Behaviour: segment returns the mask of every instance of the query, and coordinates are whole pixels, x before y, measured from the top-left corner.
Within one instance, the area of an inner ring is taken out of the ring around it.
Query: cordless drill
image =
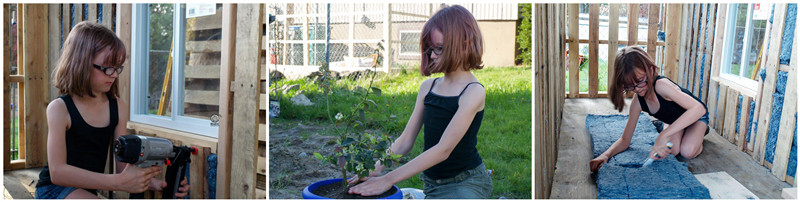
[[[175,194],[180,186],[180,182],[185,178],[185,171],[186,165],[190,163],[190,154],[197,154],[197,150],[195,147],[179,146],[174,146],[168,139],[135,135],[125,135],[119,137],[114,143],[114,152],[118,160],[121,162],[129,163],[141,168],[145,168],[153,166],[167,165],[167,170],[165,179],[167,186],[162,192],[162,199],[175,199]],[[132,193],[130,198],[144,198],[142,193],[136,194]]]

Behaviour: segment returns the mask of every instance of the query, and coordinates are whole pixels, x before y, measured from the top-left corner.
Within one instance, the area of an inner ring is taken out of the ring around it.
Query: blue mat
[[[643,112],[639,117],[637,126],[628,149],[612,157],[597,173],[596,181],[598,189],[598,199],[710,199],[708,189],[703,185],[689,172],[686,164],[679,161],[672,155],[657,161],[647,167],[641,168],[658,134],[655,127]],[[594,157],[598,156],[607,149],[621,136],[628,119],[628,115],[599,115],[589,114],[586,118],[586,126],[592,139]]]

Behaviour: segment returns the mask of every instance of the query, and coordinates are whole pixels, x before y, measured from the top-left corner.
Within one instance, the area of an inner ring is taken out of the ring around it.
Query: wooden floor
[[[33,199],[35,191],[35,186],[37,182],[39,174],[42,168],[40,167],[38,168],[33,168],[17,170],[3,172],[3,187],[5,188],[4,199]]]
[[[621,113],[614,110],[610,100],[606,98],[593,99],[585,98],[565,99],[562,124],[560,128],[561,132],[558,141],[558,157],[550,197],[556,199],[597,199],[597,185],[591,177],[589,162],[592,158],[591,140],[585,125],[585,118],[587,114],[627,114],[630,99],[626,100],[626,107]],[[776,178],[769,170],[753,161],[751,157],[745,153],[737,150],[735,146],[719,136],[716,132],[712,130],[705,138],[703,145],[703,152],[696,158],[686,161],[689,170],[694,174],[710,173],[724,171],[734,178],[761,199],[781,199],[781,189],[792,186]]]

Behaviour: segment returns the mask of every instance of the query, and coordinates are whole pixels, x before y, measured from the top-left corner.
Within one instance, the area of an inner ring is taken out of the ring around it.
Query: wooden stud
[[[73,4],[74,14],[74,23],[76,24],[80,22],[84,21],[83,15],[84,5],[82,4]]]
[[[26,67],[24,72],[27,89],[24,94],[27,107],[24,112],[24,117],[26,120],[26,142],[26,167],[35,167],[44,166],[47,161],[47,156],[46,152],[47,144],[47,129],[45,109],[49,102],[47,99],[49,92],[48,55],[43,53],[48,53],[49,45],[48,35],[49,31],[47,15],[49,8],[46,4],[26,4],[22,7],[24,18],[20,19],[25,22],[22,34],[25,40],[23,44],[26,48],[20,53],[25,55],[23,62],[24,62]]]
[[[703,43],[705,39],[707,27],[706,20],[708,13],[708,4],[700,4],[700,15],[698,18],[698,23],[699,28],[696,32],[697,39],[694,44],[691,48],[694,49],[692,56],[692,62],[689,68],[690,74],[688,75],[689,80],[686,88],[691,91],[694,96],[698,96],[697,86],[700,67],[700,63],[697,61],[702,58],[703,50],[706,48]]]
[[[192,144],[191,146],[198,149],[198,153],[190,156],[191,163],[190,168],[190,180],[189,178],[190,186],[190,199],[203,199],[206,194],[207,190],[203,189],[204,185],[207,181],[206,174],[207,167],[206,162],[207,155],[202,151],[209,150],[209,148],[205,148],[198,145]]]
[[[569,98],[575,98],[579,92],[579,72],[578,68],[579,64],[579,59],[578,55],[579,53],[578,38],[579,34],[578,17],[578,4],[568,4],[569,14],[569,39],[573,41],[569,43],[569,72],[570,76],[569,85]]]
[[[727,91],[725,111],[725,116],[723,131],[724,136],[730,143],[735,143],[735,134],[736,124],[735,126],[737,113],[736,109],[739,103],[738,100],[739,93],[731,88],[728,88]]]
[[[724,121],[726,112],[724,111],[726,106],[727,100],[725,99],[720,99],[723,98],[727,98],[728,88],[728,86],[722,85],[720,85],[718,99],[718,101],[716,109],[716,115],[714,127],[718,134],[722,135],[723,133]]]
[[[736,144],[740,151],[746,151],[746,135],[749,128],[747,123],[749,123],[749,113],[750,109],[749,104],[752,99],[752,97],[747,96],[743,95],[742,103],[740,103],[741,107],[739,121],[739,132],[737,135],[737,139]]]
[[[716,108],[718,100],[717,93],[716,93],[719,86],[718,82],[714,79],[711,79],[709,89],[715,93],[710,94],[707,103],[706,102],[709,115],[709,122],[708,126],[714,128],[716,127],[715,121],[717,117],[716,116]]]
[[[69,4],[62,4],[62,17],[61,32],[62,36],[60,45],[66,40],[69,32],[71,28],[71,18],[70,20],[71,12],[71,5]]]
[[[615,67],[615,61],[619,47],[619,10],[620,4],[609,4],[609,25],[608,48],[607,71],[607,87],[610,87],[613,83]]]
[[[680,86],[683,82],[682,70],[685,65],[686,61],[685,57],[687,50],[687,44],[688,36],[687,31],[689,28],[688,18],[689,14],[689,5],[685,4],[680,5],[681,12],[681,16],[680,20],[681,24],[680,29],[680,38],[679,53],[677,57],[678,59],[678,64],[673,71],[674,78],[672,79]],[[669,37],[670,32],[668,29],[667,33]]]
[[[116,28],[115,32],[120,39],[125,45],[126,49],[126,59],[123,65],[126,67],[130,67],[131,51],[131,18],[132,4],[117,4],[116,9]],[[120,99],[126,103],[130,103],[130,85],[131,81],[130,77],[132,68],[124,68],[122,73],[118,77],[118,89],[120,93]]]
[[[727,4],[721,4],[717,13],[717,21],[722,23],[716,23],[715,26],[716,26],[714,38],[714,44],[717,44],[717,46],[712,46],[713,50],[713,54],[712,58],[717,60],[712,60],[710,76],[708,80],[710,80],[708,88],[708,93],[706,98],[706,102],[709,103],[708,108],[715,107],[718,99],[717,96],[717,84],[719,83],[714,80],[718,77],[721,64],[721,57],[723,49],[721,45],[725,42],[723,42],[724,39],[727,14]],[[714,121],[716,117],[716,111],[710,113],[710,123],[715,123]]]
[[[10,119],[10,110],[3,110],[3,156],[2,154],[4,169],[2,170],[10,170],[11,149],[10,140],[11,135],[10,130],[11,126]],[[11,92],[9,77],[10,72],[10,68],[4,68],[6,67],[10,67],[10,51],[3,51],[3,68],[2,68],[4,80],[3,81],[3,103],[7,103],[7,104],[11,102],[10,96]],[[5,28],[10,27],[10,4],[2,4],[4,16],[2,16],[3,20],[2,26]],[[3,50],[11,50],[10,46],[11,47],[10,43],[11,37],[2,37],[3,45]]]
[[[780,179],[785,179],[792,143],[797,140],[793,140],[797,124],[795,115],[797,112],[797,75],[796,71],[798,60],[800,60],[797,53],[793,53],[791,57],[784,95],[784,103],[780,120],[780,124],[774,155],[772,173]],[[793,40],[792,50],[797,50],[798,46],[798,40]],[[800,34],[800,29],[796,26],[794,31],[796,36]],[[781,18],[774,18],[778,20],[783,21]]]
[[[112,4],[101,4],[103,5],[102,12],[103,18],[101,23],[105,26],[110,29],[113,29],[113,23],[112,25],[113,15],[114,15],[113,12]]]
[[[48,72],[54,72],[59,57],[61,52],[61,35],[59,31],[61,26],[60,25],[61,11],[60,4],[48,4],[49,9],[48,18],[48,23],[50,32],[48,37],[49,41],[48,64]],[[57,88],[53,85],[46,85],[49,86],[49,94],[46,100],[49,101],[57,98],[59,93]],[[48,80],[51,80],[49,76],[47,76],[43,79]]]
[[[648,55],[654,60],[656,59],[656,44],[657,40],[659,16],[660,4],[656,3],[650,3],[649,5],[648,29],[647,46],[646,50]]]
[[[766,143],[771,116],[773,99],[772,95],[775,90],[777,71],[777,66],[779,62],[779,54],[771,54],[770,57],[766,58],[766,76],[763,87],[761,104],[759,112],[758,131],[758,135],[755,143],[754,144],[754,156],[755,160],[763,165],[765,153]],[[772,26],[770,46],[768,51],[771,53],[779,53],[781,46],[782,36],[784,28],[784,20],[786,16],[787,4],[775,4],[774,11],[774,19]]]
[[[628,46],[634,45],[638,40],[638,25],[639,15],[638,17],[639,11],[639,4],[629,4],[628,7]],[[590,25],[591,27],[591,22]]]
[[[761,102],[762,98],[765,93],[763,93],[764,89],[764,79],[761,79],[758,75],[756,81],[758,81],[757,92],[755,96],[755,107],[752,119],[751,128],[751,140],[748,144],[748,152],[755,160],[755,155],[753,151],[755,147],[755,143],[757,140],[758,134],[757,128],[754,126],[758,123],[760,112]],[[762,58],[758,64],[756,70],[764,69],[766,65],[766,58],[768,51],[761,51],[760,56]],[[764,47],[768,44],[770,35],[765,33],[764,38],[764,42],[762,47]],[[772,23],[769,21],[767,21],[766,30],[772,30]]]
[[[665,15],[665,18],[669,18],[668,23],[666,27],[666,44],[665,51],[664,74],[672,80],[674,81],[678,81],[677,69],[676,65],[680,63],[678,50],[679,51],[681,40],[680,42],[681,27],[684,25],[680,19],[682,15],[681,4],[667,4],[667,15]]]
[[[26,133],[27,127],[25,127],[27,120],[26,118],[21,118],[24,116],[26,108],[26,96],[24,96],[26,91],[26,78],[24,75],[27,65],[25,62],[25,56],[24,52],[26,48],[24,44],[25,38],[24,31],[26,28],[23,13],[24,13],[23,4],[17,4],[17,39],[16,43],[17,47],[17,58],[18,64],[17,72],[18,76],[22,78],[22,81],[18,85],[18,110],[19,114],[18,125],[18,159],[23,161],[26,157]]]
[[[589,67],[589,80],[588,89],[589,95],[593,97],[597,95],[599,83],[598,74],[598,64],[599,56],[598,52],[599,44],[598,46],[599,34],[599,4],[589,4]]]
[[[688,46],[689,53],[687,57],[690,60],[686,63],[689,65],[685,67],[684,80],[683,87],[689,89],[691,85],[694,67],[696,63],[696,53],[700,27],[700,21],[701,15],[700,11],[702,10],[702,5],[698,4],[694,4],[694,11],[693,18],[690,20],[693,21],[692,28],[690,35],[692,39],[689,48]]]
[[[705,58],[704,63],[703,76],[699,82],[699,88],[701,92],[698,95],[701,100],[707,100],[708,90],[708,86],[710,78],[710,73],[712,68],[711,63],[712,57],[712,50],[714,46],[719,44],[714,44],[715,29],[714,29],[716,21],[716,13],[717,5],[713,3],[710,8],[711,11],[708,14],[709,22],[707,38],[704,51]]]
[[[88,16],[87,21],[97,23],[98,16],[97,15],[97,4],[93,3],[89,3],[91,4],[88,4],[87,12]]]
[[[232,108],[233,92],[226,90],[220,91],[219,104],[221,118],[219,128],[219,133],[217,175],[217,184],[230,184],[232,143],[232,113]],[[237,4],[226,4],[223,6],[222,27],[220,70],[220,89],[231,89],[231,82],[234,78],[235,60],[236,22]],[[230,186],[217,186],[216,190],[218,198],[229,198]]]

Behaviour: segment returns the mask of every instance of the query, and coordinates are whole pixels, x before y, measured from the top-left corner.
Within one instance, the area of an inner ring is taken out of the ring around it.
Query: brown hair
[[[457,67],[468,71],[472,69],[482,69],[483,40],[477,22],[469,11],[463,7],[458,5],[445,7],[436,12],[425,24],[420,37],[420,47],[422,56],[420,69],[422,75],[427,76],[433,73],[454,71]],[[430,47],[434,46],[431,41],[431,37],[433,30],[439,30],[444,36],[443,45],[443,50],[438,62],[432,63],[430,57],[430,53],[426,54],[426,50]]]
[[[109,29],[99,24],[87,21],[83,21],[74,26],[65,40],[62,48],[62,52],[54,72],[53,81],[55,87],[59,89],[59,94],[73,94],[80,96],[87,94],[92,97],[96,97],[92,92],[90,81],[91,81],[90,73],[96,54],[107,48],[110,48],[110,54],[108,54],[106,59],[107,63],[116,67],[122,65],[126,59],[126,48],[122,41]],[[107,95],[114,97],[118,97],[118,80],[115,80],[110,89]]]
[[[629,46],[621,49],[615,59],[613,79],[609,88],[609,97],[615,108],[616,109],[621,112],[625,104],[623,91],[624,87],[633,85],[639,82],[634,70],[637,69],[644,71],[647,76],[647,81],[648,91],[646,95],[648,96],[653,92],[652,87],[658,75],[659,69],[655,64],[651,57],[641,48],[637,46]]]

